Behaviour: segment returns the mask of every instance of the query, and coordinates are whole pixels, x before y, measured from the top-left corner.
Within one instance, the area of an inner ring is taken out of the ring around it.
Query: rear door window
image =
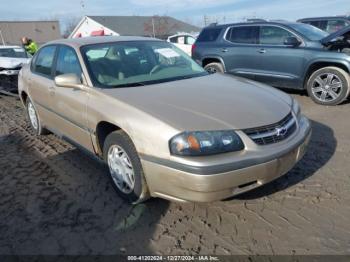
[[[173,37],[169,38],[169,41],[172,43],[177,43],[177,41],[178,37],[176,36],[177,37]]]
[[[207,29],[203,29],[203,30],[199,36],[197,40],[197,42],[211,42],[216,41],[221,32],[222,29],[220,28],[205,28]]]
[[[229,30],[227,34],[226,39],[234,43],[251,44],[257,44],[257,40],[258,36],[259,28],[258,26],[243,26],[239,27],[233,27]]]
[[[47,46],[42,48],[39,52],[35,60],[34,68],[34,72],[35,72],[44,76],[49,77],[51,78],[52,72],[53,61],[54,61],[56,50],[57,47],[52,45],[53,46]]]
[[[263,26],[260,28],[260,32],[259,43],[265,45],[283,45],[285,40],[289,37],[293,37],[294,35],[288,31],[282,28],[275,26]]]

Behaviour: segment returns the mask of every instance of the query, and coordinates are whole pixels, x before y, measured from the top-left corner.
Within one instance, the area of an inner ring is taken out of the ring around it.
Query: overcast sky
[[[199,25],[204,21],[203,16],[206,15],[212,20],[216,19],[220,22],[233,22],[248,18],[256,17],[268,19],[279,19],[294,20],[304,17],[334,15],[350,13],[350,0],[240,0],[121,0],[38,0],[26,1],[20,0],[14,1],[4,0],[0,0],[0,20],[5,20],[58,19],[64,22],[71,17],[80,17],[85,14],[92,15],[169,15]]]

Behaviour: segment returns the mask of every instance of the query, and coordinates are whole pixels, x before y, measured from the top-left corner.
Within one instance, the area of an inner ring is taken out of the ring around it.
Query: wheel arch
[[[125,132],[121,127],[115,124],[108,121],[101,121],[97,124],[96,129],[96,140],[97,150],[96,148],[97,153],[99,156],[103,156],[103,149],[104,143],[108,135],[116,131],[122,130]]]
[[[308,80],[313,73],[318,70],[325,67],[331,67],[329,66],[336,67],[342,69],[347,72],[350,73],[350,65],[344,62],[336,61],[321,60],[319,61],[315,61],[310,64],[307,68],[304,78],[304,82],[303,85],[304,89],[306,89]]]
[[[23,104],[24,105],[25,105],[28,98],[28,94],[24,91],[23,90],[20,94],[20,98]]]
[[[202,60],[202,67],[204,67],[210,63],[217,62],[221,63],[223,66],[225,72],[226,72],[226,68],[225,63],[222,57],[213,55],[211,56],[205,56]]]

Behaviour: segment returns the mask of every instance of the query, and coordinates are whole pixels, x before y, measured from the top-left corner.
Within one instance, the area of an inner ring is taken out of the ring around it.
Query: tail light
[[[193,57],[196,47],[196,46],[194,43],[191,48],[191,53],[192,57]]]

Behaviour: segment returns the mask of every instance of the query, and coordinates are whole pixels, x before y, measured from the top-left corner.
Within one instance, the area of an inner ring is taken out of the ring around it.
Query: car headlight
[[[172,138],[169,143],[170,150],[171,154],[175,155],[186,156],[198,156],[218,154],[223,153],[244,150],[244,145],[240,137],[232,130],[228,130],[226,131],[204,131],[184,132]]]
[[[292,109],[294,113],[299,120],[301,113],[301,111],[300,106],[297,100],[295,99],[293,99],[292,105]]]

